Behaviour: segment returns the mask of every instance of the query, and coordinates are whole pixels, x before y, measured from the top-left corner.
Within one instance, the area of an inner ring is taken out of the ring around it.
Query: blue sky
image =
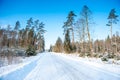
[[[46,47],[47,48],[49,48],[50,44],[54,44],[59,35],[62,39],[64,39],[62,25],[63,27],[63,24],[66,20],[67,14],[68,16],[69,11],[73,10],[77,16],[76,19],[76,21],[79,17],[79,14],[83,6],[86,5],[89,7],[93,14],[93,20],[95,23],[92,27],[92,38],[97,39],[103,39],[108,35],[110,34],[109,29],[110,31],[110,28],[106,26],[107,20],[108,15],[111,9],[114,8],[116,9],[118,15],[120,15],[120,0],[0,0],[0,24],[1,26],[5,26],[9,24],[12,26],[14,26],[16,21],[19,20],[20,22],[22,27],[25,27],[27,19],[28,20],[31,16],[34,20],[39,19],[41,22],[42,20],[45,24],[45,28],[47,31],[45,35]],[[120,23],[120,22],[116,25],[114,25],[113,31],[115,34],[115,31],[119,31],[120,34],[120,27],[119,29]]]

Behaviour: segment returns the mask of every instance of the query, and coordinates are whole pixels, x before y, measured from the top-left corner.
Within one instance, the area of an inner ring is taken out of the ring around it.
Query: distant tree
[[[19,33],[20,23],[21,22],[17,21],[14,28],[15,32],[14,31],[15,39],[16,39],[15,42],[15,46],[18,47],[19,39]]]
[[[22,28],[19,32],[19,44],[22,48],[24,46],[21,44],[25,44],[23,42],[23,34],[25,30],[23,29]]]
[[[33,45],[34,47],[34,29],[30,29],[29,33],[28,34],[28,40],[29,42],[28,41],[29,45]]]
[[[51,45],[50,44],[49,52],[52,52],[53,50],[53,46]]]
[[[31,29],[29,28],[35,27],[31,25],[33,25],[33,18],[29,18],[31,19],[27,20],[27,23],[26,28]]]
[[[107,38],[105,41],[105,49],[108,51],[106,52],[110,52],[111,48],[111,40],[109,36],[109,34]]]
[[[20,26],[20,22],[18,21],[17,20],[15,26],[14,30],[19,30]]]
[[[86,41],[84,40],[85,36],[85,23],[84,19],[78,19],[75,24],[75,28],[78,39],[79,43],[80,42]]]
[[[8,40],[7,34],[5,34],[5,29],[4,32],[2,39],[3,38],[1,43],[2,43],[3,48],[5,46],[7,46]]]
[[[97,53],[104,53],[105,49],[104,45],[105,47],[105,45],[103,40],[95,40],[94,45],[94,52]]]
[[[38,19],[34,21],[34,25],[36,29],[38,29],[39,21]]]
[[[118,16],[117,14],[116,16],[116,12],[115,9],[111,9],[111,10],[108,17],[108,23],[106,25],[111,27],[110,32],[111,30],[111,38],[112,38],[112,34],[113,36],[112,31],[113,24],[117,24],[118,18],[117,20]],[[112,43],[112,39],[111,39],[111,43]]]
[[[34,31],[33,18],[29,18],[27,21],[27,23],[24,33],[23,37],[24,35],[24,41],[23,39],[24,43],[24,44],[26,47],[31,46],[31,41],[32,43],[34,32],[33,34]]]
[[[2,45],[3,43],[2,42],[4,38],[3,32],[4,34],[4,29],[0,29],[0,46],[1,44],[0,49],[4,46]]]
[[[46,31],[44,28],[45,24],[42,22],[40,22],[38,28],[37,27],[38,33],[40,33],[42,37]],[[39,36],[39,35],[38,34],[38,36]]]
[[[82,44],[79,46],[77,46],[81,48],[81,51],[85,53],[85,35],[86,37],[85,31],[86,33],[85,28],[85,20],[81,18],[77,20],[75,24],[76,28],[76,32],[78,39],[79,44]]]
[[[37,34],[38,45],[38,49],[41,51],[45,51],[45,46],[44,33],[47,31],[44,29],[44,25],[46,25],[42,22],[41,21],[38,25],[37,30],[38,31]]]
[[[63,23],[65,24],[63,25],[64,31],[65,36],[66,34],[69,29],[69,36],[71,32],[72,34],[72,42],[71,51],[74,52],[76,51],[76,45],[74,43],[74,17],[76,16],[73,11],[70,11],[67,17],[67,21]]]
[[[113,53],[113,48],[112,47],[114,46],[114,42],[112,41],[113,35],[112,30],[113,24],[117,24],[118,18],[117,20],[118,16],[117,14],[116,16],[116,12],[115,9],[111,9],[111,10],[108,17],[108,24],[105,25],[112,27],[110,28],[111,34],[111,47],[112,45],[111,49]],[[117,48],[117,47],[116,46],[116,48]]]
[[[61,38],[59,36],[55,44],[55,52],[62,52],[62,47],[63,47]]]
[[[28,28],[25,28],[25,30],[23,30],[22,37],[22,44],[21,42],[22,47],[26,48],[27,46],[28,48]]]
[[[120,36],[118,31],[116,31],[116,45],[117,49],[116,47],[116,52],[120,51]]]
[[[90,53],[92,49],[91,39],[90,30],[90,22],[92,13],[90,9],[85,5],[84,5],[82,10],[80,14],[81,14],[82,18],[84,21],[86,28],[85,27],[87,36],[88,37],[89,45]]]
[[[38,47],[39,46],[38,50],[41,52],[45,51],[45,42],[44,37],[41,37],[39,41]]]
[[[7,27],[7,32],[6,30],[7,34],[6,32],[7,36],[7,47],[9,48],[10,47],[10,43],[11,33],[10,35],[11,26],[9,24]]]
[[[64,33],[68,32],[66,31],[68,30],[72,32],[72,42],[74,45],[74,17],[76,16],[74,12],[72,11],[70,11],[68,15],[67,20],[64,24],[63,29],[64,27]]]
[[[70,53],[71,51],[71,43],[69,34],[69,30],[68,29],[65,35],[64,46],[64,50],[66,53]]]

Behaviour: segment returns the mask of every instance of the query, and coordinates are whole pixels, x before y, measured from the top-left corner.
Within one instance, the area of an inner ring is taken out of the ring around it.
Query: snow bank
[[[3,67],[0,68],[0,80],[12,80],[10,79],[15,80],[20,80],[24,78],[36,65],[37,60],[41,57],[39,56],[31,56],[33,57],[28,57],[24,59],[23,59],[22,63],[11,65],[10,65]]]
[[[53,54],[61,56],[66,58],[69,59],[76,61],[80,61],[78,62],[82,63],[86,65],[90,65],[92,68],[94,66],[96,68],[102,69],[102,70],[107,72],[107,71],[112,73],[115,74],[113,73],[120,75],[120,65],[115,64],[112,64],[106,63],[100,60],[102,59],[98,58],[92,58],[84,57],[86,58],[79,57],[79,54],[74,53],[76,54],[68,54],[60,53],[56,53],[52,52]],[[118,61],[118,64],[119,64],[120,61]]]

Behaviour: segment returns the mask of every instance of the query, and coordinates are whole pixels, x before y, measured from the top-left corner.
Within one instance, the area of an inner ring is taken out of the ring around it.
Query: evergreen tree
[[[29,45],[27,50],[26,51],[26,56],[29,56],[27,57],[32,56],[36,55],[36,52],[34,47]]]
[[[52,52],[53,50],[53,46],[51,45],[50,44],[49,52]]]
[[[58,38],[55,45],[55,52],[62,52],[62,41],[60,37],[58,37]]]
[[[41,37],[39,40],[39,45],[38,43],[39,49],[40,53],[41,52],[45,51],[45,44],[44,37]]]
[[[72,32],[72,42],[74,45],[74,26],[73,28],[74,24],[73,26],[74,22],[74,17],[76,16],[73,11],[70,11],[68,15],[67,20],[64,24],[63,29],[64,27],[64,31],[65,35],[68,29],[69,30]]]
[[[26,28],[28,29],[30,29],[35,26],[31,26],[33,25],[33,19],[31,17],[28,21],[27,19],[27,23]]]
[[[71,51],[71,43],[69,34],[69,30],[68,29],[65,35],[64,46],[64,50],[66,53],[70,53]]]
[[[41,24],[40,22],[37,28],[38,32],[37,34],[38,44],[38,48],[41,52],[45,51],[45,45],[44,34],[46,31],[44,28],[45,23],[44,25],[42,21]]]
[[[18,47],[19,45],[18,46],[19,42],[19,33],[20,23],[21,22],[17,21],[14,28],[15,32],[14,31],[15,35],[14,33],[15,37],[16,40],[15,41],[15,46]]]
[[[29,45],[30,45],[34,46],[34,40],[33,42],[34,38],[34,29],[30,29],[30,30],[28,34],[28,38],[29,42],[28,41]]]
[[[74,43],[74,17],[76,16],[73,11],[70,11],[67,17],[67,21],[63,23],[65,24],[63,25],[64,31],[65,36],[69,30],[69,36],[71,31],[72,34],[72,43],[71,50],[75,52],[76,50],[76,48],[74,47],[76,47]]]
[[[10,34],[11,26],[9,24],[7,27],[7,32],[6,30],[7,34],[7,46],[9,49],[10,45],[10,39],[11,35]]]
[[[116,24],[118,20],[117,17],[118,19],[118,15],[116,15],[116,13],[115,9],[111,9],[111,10],[108,17],[108,24],[106,24],[106,25],[111,27],[110,32],[111,30],[111,45],[112,43],[112,34],[113,36],[112,31],[113,24]]]
[[[14,30],[18,31],[20,27],[20,22],[18,20],[15,25],[15,26]]]

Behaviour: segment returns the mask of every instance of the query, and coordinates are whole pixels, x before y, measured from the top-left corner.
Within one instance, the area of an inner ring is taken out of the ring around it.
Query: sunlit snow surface
[[[4,72],[1,71],[3,69],[1,68],[0,68],[0,72],[3,72],[1,73],[0,74],[0,80],[120,80],[120,65],[110,64],[105,64],[98,59],[92,58],[94,59],[84,58],[77,57],[73,55],[68,55],[60,53],[61,54],[56,53],[52,53],[46,52],[47,53],[38,54],[37,56],[33,57],[30,59],[26,60],[21,64],[16,65],[11,65],[12,71],[9,67],[9,70],[4,70]],[[14,67],[16,68],[13,68]]]

